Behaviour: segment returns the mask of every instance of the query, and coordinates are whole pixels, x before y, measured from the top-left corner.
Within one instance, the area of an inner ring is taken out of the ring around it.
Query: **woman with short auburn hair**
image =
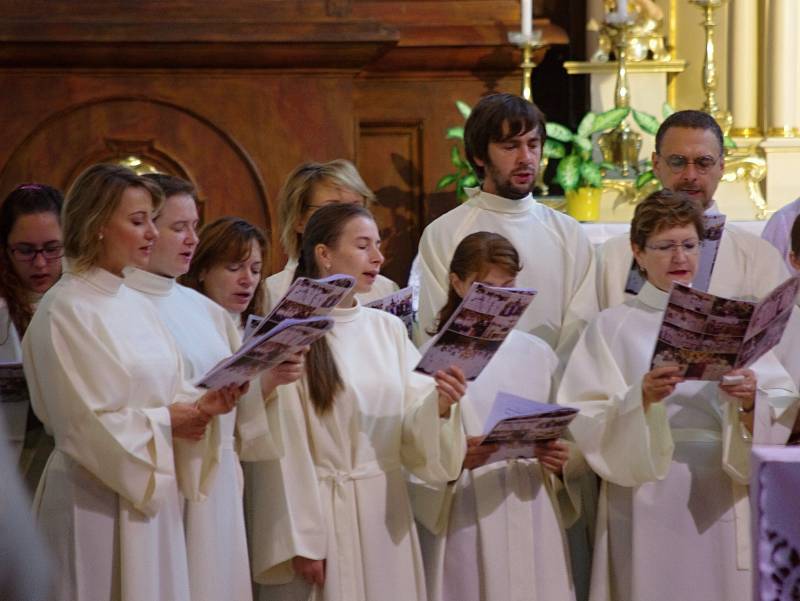
[[[103,164],[91,166],[79,176],[68,193],[63,212],[65,251],[68,259],[62,279],[45,294],[23,340],[24,366],[34,412],[55,439],[55,448],[44,471],[34,502],[34,512],[59,565],[56,587],[60,601],[190,599],[180,491],[187,498],[197,498],[197,472],[206,473],[217,461],[217,446],[204,435],[210,418],[231,410],[240,392],[231,388],[202,394],[186,382],[179,350],[150,302],[122,284],[126,268],[147,266],[157,233],[151,218],[162,197],[157,187],[122,166]]]
[[[673,282],[690,285],[698,268],[703,233],[701,207],[683,193],[664,190],[652,194],[637,205],[631,225],[630,238],[634,259],[647,280],[636,297],[602,312],[587,326],[566,367],[558,394],[558,403],[579,407],[581,411],[569,429],[591,468],[602,478],[591,580],[590,601],[665,601],[750,600],[752,592],[748,521],[745,510],[748,503],[749,457],[753,441],[754,411],[765,416],[765,431],[755,431],[760,443],[778,435],[781,427],[773,428],[770,420],[786,420],[798,398],[791,379],[770,351],[749,367],[730,370],[727,375],[737,376],[736,382],[691,379],[677,349],[664,346],[651,364]],[[692,317],[704,331],[715,312],[710,308]]]
[[[374,193],[369,189],[352,163],[342,158],[325,163],[309,162],[297,166],[287,177],[279,193],[277,202],[281,244],[289,260],[283,270],[266,278],[264,292],[265,297],[264,308],[268,312],[286,292],[293,279],[302,245],[303,232],[306,224],[315,211],[324,206],[335,203],[350,203],[366,207],[375,200]],[[387,296],[398,290],[397,283],[379,274],[375,284],[369,292],[358,296],[360,302],[367,303]]]

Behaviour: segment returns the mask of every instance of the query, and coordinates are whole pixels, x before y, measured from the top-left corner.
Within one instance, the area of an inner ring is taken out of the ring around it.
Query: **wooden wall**
[[[488,91],[519,91],[519,54],[506,40],[507,31],[519,26],[517,1],[465,0],[294,0],[141,0],[135,4],[122,0],[32,0],[6,3],[0,21],[0,197],[21,181],[43,181],[65,189],[82,169],[95,162],[135,155],[165,170],[188,178],[198,186],[206,221],[227,214],[238,214],[272,231],[274,270],[283,264],[277,241],[274,199],[286,174],[299,162],[344,157],[355,161],[380,200],[376,211],[387,246],[386,274],[404,283],[423,225],[455,204],[454,193],[434,191],[436,181],[451,169],[445,128],[462,123],[453,102],[460,98],[471,104]],[[559,120],[568,122],[586,106],[579,85],[574,92],[546,62],[534,78],[535,98]],[[562,61],[572,51],[565,30],[576,27],[580,0],[541,5],[561,28],[543,16],[536,23],[554,45],[548,55]],[[583,34],[571,37],[582,44]]]

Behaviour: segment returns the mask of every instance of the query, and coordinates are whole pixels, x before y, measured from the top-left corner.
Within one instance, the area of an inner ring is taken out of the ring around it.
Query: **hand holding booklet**
[[[800,287],[800,276],[795,276],[782,283],[758,303],[723,298],[676,283],[671,290],[651,362],[651,368],[670,365],[679,365],[684,378],[694,380],[720,380],[728,371],[749,366],[779,343],[789,318]]]
[[[497,395],[484,426],[484,437],[480,445],[496,444],[501,448],[492,455],[490,461],[519,457],[532,458],[537,444],[561,438],[568,426],[578,413],[577,409],[538,402],[500,391]]]
[[[470,288],[457,308],[436,337],[415,368],[416,371],[430,375],[454,365],[460,368],[468,381],[476,379],[494,355],[508,334],[513,329],[536,294],[536,290],[521,288],[498,288],[475,282]]]

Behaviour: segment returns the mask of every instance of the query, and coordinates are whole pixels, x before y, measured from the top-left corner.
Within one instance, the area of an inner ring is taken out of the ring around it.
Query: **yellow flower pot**
[[[567,213],[575,219],[582,222],[590,222],[599,220],[600,208],[600,203],[602,192],[602,188],[583,187],[573,190],[566,191],[567,205]]]

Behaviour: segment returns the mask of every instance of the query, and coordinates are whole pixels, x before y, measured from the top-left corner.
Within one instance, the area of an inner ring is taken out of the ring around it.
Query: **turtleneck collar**
[[[354,306],[345,308],[337,305],[329,315],[337,323],[343,323],[350,322],[356,319],[362,310],[362,307],[357,298]]]
[[[160,296],[165,297],[170,295],[174,289],[176,282],[174,278],[167,277],[136,268],[127,268],[124,272],[124,281],[127,286],[138,291],[151,296]]]
[[[721,214],[721,213],[716,202],[717,201],[712,200],[712,202],[710,206],[704,210],[704,214],[707,215],[717,215]]]
[[[115,275],[104,269],[97,267],[93,267],[84,271],[76,272],[69,268],[66,272],[67,276],[80,279],[86,282],[92,287],[108,295],[116,295],[123,283],[123,278]]]
[[[637,299],[647,306],[661,311],[666,310],[669,293],[663,291],[653,285],[648,280],[643,286],[637,296]]]
[[[469,197],[468,203],[479,207],[489,211],[503,213],[527,213],[537,204],[530,193],[522,199],[514,200],[486,192],[476,188],[468,191]]]

